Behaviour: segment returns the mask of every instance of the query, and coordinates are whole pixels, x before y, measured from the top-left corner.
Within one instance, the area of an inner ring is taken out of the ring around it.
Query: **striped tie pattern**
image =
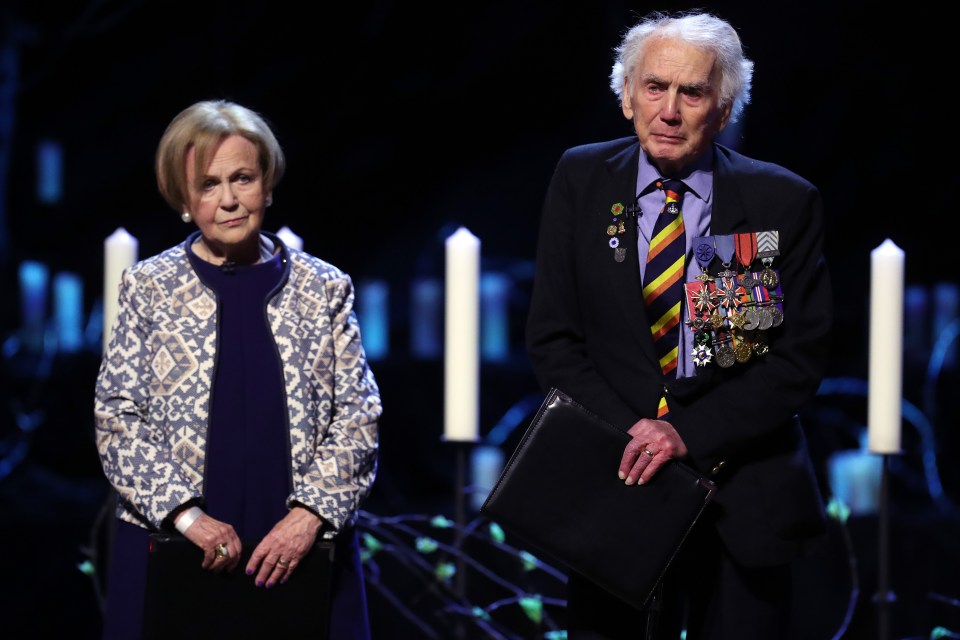
[[[680,206],[686,188],[683,181],[665,179],[657,181],[656,186],[665,192],[665,203],[656,221],[651,239],[644,276],[643,296],[651,323],[651,331],[662,372],[669,379],[675,378],[678,361],[681,313],[685,267],[685,230]],[[657,416],[663,418],[668,410],[665,398],[661,398]]]

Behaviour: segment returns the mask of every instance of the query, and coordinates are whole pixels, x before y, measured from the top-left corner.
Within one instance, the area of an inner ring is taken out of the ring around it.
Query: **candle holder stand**
[[[877,590],[874,596],[873,601],[877,608],[878,622],[877,636],[878,640],[890,640],[890,617],[892,605],[897,601],[895,593],[889,588],[889,511],[888,498],[889,464],[890,456],[883,453],[882,458],[881,479],[879,491],[878,512],[878,567]]]
[[[466,563],[462,546],[464,541],[464,531],[467,524],[468,462],[468,456],[477,444],[478,440],[451,440],[444,438],[444,442],[453,447],[455,456],[454,501],[454,519],[455,525],[454,546],[457,550],[456,569],[454,580],[454,591],[461,604],[465,604],[467,599]],[[454,638],[461,640],[466,638],[466,629],[462,619],[458,619],[454,629]]]

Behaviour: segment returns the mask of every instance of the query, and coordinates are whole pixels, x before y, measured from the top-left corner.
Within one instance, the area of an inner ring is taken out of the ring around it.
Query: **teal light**
[[[379,280],[370,280],[360,284],[358,293],[357,312],[363,344],[366,355],[369,360],[377,360],[385,358],[389,352],[389,290],[386,282]]]
[[[57,142],[50,140],[44,140],[39,142],[36,148],[36,196],[38,201],[44,204],[57,204],[62,197],[63,168],[63,154],[61,145]]]
[[[511,281],[505,274],[493,272],[486,272],[481,277],[481,358],[486,361],[506,361],[509,355],[509,297]]]
[[[54,277],[53,288],[55,306],[54,310],[58,349],[64,352],[73,353],[79,351],[83,343],[83,287],[81,278],[75,273],[61,272]]]

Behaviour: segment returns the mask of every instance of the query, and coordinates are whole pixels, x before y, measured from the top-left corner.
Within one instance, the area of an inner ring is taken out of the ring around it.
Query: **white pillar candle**
[[[874,454],[897,454],[901,452],[902,351],[903,329],[904,252],[888,238],[871,253],[868,420],[868,448]]]
[[[303,250],[303,241],[301,237],[296,234],[287,226],[283,226],[277,233],[280,238],[288,247]]]
[[[120,227],[104,241],[104,281],[103,304],[103,349],[106,350],[118,311],[119,293],[123,270],[136,262],[138,251],[138,241],[124,229]]]
[[[447,441],[477,441],[479,422],[479,312],[480,240],[465,228],[461,227],[447,238],[445,250],[446,270],[445,294],[444,411],[444,436]]]

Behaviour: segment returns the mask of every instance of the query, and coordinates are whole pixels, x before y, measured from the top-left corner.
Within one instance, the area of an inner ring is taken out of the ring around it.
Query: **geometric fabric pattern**
[[[96,442],[104,472],[118,494],[117,516],[130,523],[158,527],[171,511],[188,500],[203,497],[203,473],[212,382],[217,359],[217,298],[194,272],[182,243],[125,270],[119,290],[118,315],[98,373],[95,398]],[[288,498],[317,511],[333,528],[324,532],[326,538],[356,521],[358,506],[371,490],[377,467],[378,421],[382,413],[378,386],[365,358],[354,308],[354,291],[351,278],[333,265],[295,249],[287,249],[285,283],[267,303],[266,315],[283,364],[293,492]]]

